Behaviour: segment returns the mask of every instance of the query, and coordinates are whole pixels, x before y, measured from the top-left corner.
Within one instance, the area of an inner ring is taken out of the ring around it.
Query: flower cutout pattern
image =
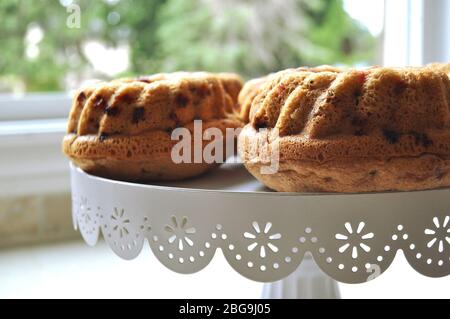
[[[363,234],[363,230],[365,226],[365,222],[360,222],[357,226],[355,231],[350,222],[345,223],[345,228],[348,234],[341,234],[339,233],[335,235],[336,240],[344,241],[343,245],[339,247],[339,252],[344,253],[347,249],[351,248],[351,255],[353,259],[357,259],[359,254],[359,248],[363,250],[363,251],[367,253],[372,249],[368,246],[367,241],[374,238],[374,233],[371,232]]]
[[[171,220],[171,224],[165,226],[165,230],[169,233],[170,237],[168,239],[169,244],[177,243],[178,249],[182,252],[186,244],[191,247],[195,244],[194,243],[190,236],[196,233],[196,228],[188,226],[188,221],[187,217],[183,217],[180,223],[176,216],[172,216]]]
[[[90,215],[91,209],[88,205],[88,201],[86,197],[82,197],[81,200],[78,213],[79,217],[79,221],[85,224],[86,225],[90,223],[92,219]]]
[[[129,228],[130,220],[126,218],[124,209],[119,209],[115,206],[113,214],[110,216],[112,221],[112,229],[113,231],[118,233],[121,239],[129,234]]]
[[[248,251],[252,251],[259,246],[259,254],[261,258],[265,258],[267,255],[267,248],[271,250],[272,252],[277,253],[280,249],[272,242],[281,239],[281,233],[276,233],[270,234],[269,232],[272,227],[272,223],[268,222],[265,225],[263,230],[256,221],[252,223],[252,225],[255,233],[245,232],[243,236],[247,239],[252,240],[252,243],[247,247]]]
[[[148,217],[144,217],[143,220],[142,224],[140,225],[140,229],[145,232],[150,232],[152,229],[152,227],[149,221]]]
[[[450,245],[450,227],[449,223],[450,219],[450,216],[446,216],[441,223],[438,217],[433,217],[433,223],[435,227],[432,229],[425,229],[424,233],[431,238],[427,244],[427,248],[431,248],[436,244],[439,253],[442,253],[444,250],[444,246],[445,242]]]
[[[97,222],[93,214],[94,214],[91,208],[88,204],[88,200],[86,197],[82,197],[76,215],[77,222],[79,227],[81,231],[85,234],[91,235],[92,234],[96,231],[96,227],[95,225]]]

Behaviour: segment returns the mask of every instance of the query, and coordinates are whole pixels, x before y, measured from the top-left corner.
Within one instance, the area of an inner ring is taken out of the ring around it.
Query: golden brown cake
[[[389,68],[375,67],[361,70],[351,69],[345,70],[329,68],[321,69],[294,69],[278,72],[260,80],[257,88],[254,81],[245,85],[241,94],[249,92],[247,97],[240,96],[243,114],[249,114],[249,124],[245,126],[239,138],[239,151],[247,169],[257,178],[271,189],[290,192],[363,192],[397,190],[417,190],[450,186],[450,94],[449,65],[433,64],[422,68]],[[279,166],[276,174],[262,174],[261,168],[266,167],[279,151]]]
[[[184,127],[192,131],[194,120],[202,120],[202,128],[217,127],[225,134],[225,129],[242,127],[243,123],[239,116],[237,100],[242,84],[240,77],[234,74],[213,74],[202,72],[190,73],[180,72],[169,74],[158,74],[146,77],[120,79],[105,83],[100,83],[80,90],[75,96],[70,113],[67,133],[63,141],[63,151],[76,165],[88,172],[105,177],[129,181],[176,180],[199,175],[215,165],[204,162],[198,163],[174,163],[171,157],[172,148],[178,141],[171,140],[172,129]],[[203,149],[206,142],[200,141]],[[191,142],[194,148],[194,138]]]

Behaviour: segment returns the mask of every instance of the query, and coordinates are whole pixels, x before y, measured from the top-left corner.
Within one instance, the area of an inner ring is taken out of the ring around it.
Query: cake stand
[[[266,283],[262,297],[273,298],[332,298],[339,297],[336,281],[348,283],[361,283],[374,279],[384,272],[392,262],[398,250],[402,250],[411,266],[421,274],[432,277],[441,277],[450,274],[450,189],[408,192],[397,192],[358,194],[307,194],[271,192],[254,179],[240,164],[226,164],[202,177],[182,182],[151,185],[121,182],[92,176],[71,164],[71,174],[74,226],[79,229],[87,244],[95,245],[101,233],[108,244],[117,255],[125,259],[137,257],[146,241],[160,262],[175,272],[187,274],[199,271],[208,265],[217,249],[221,249],[228,263],[240,274],[250,279]]]

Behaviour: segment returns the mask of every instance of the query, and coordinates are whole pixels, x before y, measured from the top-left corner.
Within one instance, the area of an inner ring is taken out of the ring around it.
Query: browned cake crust
[[[253,96],[248,114],[250,122],[244,129],[239,138],[239,149],[243,160],[249,171],[269,187],[278,191],[290,191],[363,192],[393,190],[415,190],[450,186],[450,96],[449,65],[434,64],[420,68],[385,68],[377,67],[361,70],[348,70],[330,69],[322,71],[301,69],[283,71],[269,76]],[[273,146],[279,144],[280,166],[277,174],[261,175],[260,168],[267,165],[267,159]],[[268,132],[259,132],[258,128],[266,128]],[[275,137],[275,128],[279,133],[279,138]],[[249,89],[244,86],[243,92]]]
[[[270,82],[274,80],[278,81],[279,78],[283,76],[291,73],[295,73],[304,71],[316,73],[319,72],[338,72],[342,70],[338,68],[326,65],[317,67],[311,68],[304,67],[287,69],[279,72],[270,74],[264,77],[253,79],[246,82],[239,94],[238,99],[239,104],[241,108],[241,116],[245,122],[249,122],[250,117],[253,118],[256,108],[252,108],[253,101],[262,89],[267,89],[263,86]],[[249,113],[253,110],[252,114]]]
[[[100,176],[130,181],[173,180],[191,177],[202,173],[215,165],[206,163],[187,163],[175,164],[171,158],[172,147],[178,142],[171,139],[172,130],[179,127],[185,127],[192,131],[194,120],[202,120],[203,131],[209,127],[218,127],[225,135],[225,128],[239,128],[244,124],[239,116],[237,100],[242,84],[240,77],[234,74],[212,74],[203,72],[191,73],[180,72],[169,74],[159,74],[135,79],[127,78],[99,84],[82,89],[75,95],[70,113],[67,133],[63,141],[63,152],[82,169]]]

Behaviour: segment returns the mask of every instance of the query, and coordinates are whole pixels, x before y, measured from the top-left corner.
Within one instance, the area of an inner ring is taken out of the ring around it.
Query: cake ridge
[[[441,128],[448,127],[450,122],[450,84],[448,73],[444,73],[445,68],[433,65],[420,68],[390,68],[376,67],[360,70],[356,69],[325,71],[312,71],[303,68],[286,70],[268,76],[254,96],[250,106],[249,121],[255,128],[278,128],[282,136],[293,134],[307,134],[313,138],[324,138],[337,134],[353,134],[358,135],[367,134],[374,131],[393,130],[402,134],[412,131],[425,131],[430,128]],[[316,94],[307,81],[320,81],[325,77],[332,80],[325,87],[317,89],[323,93]],[[299,112],[308,112],[306,123],[289,121],[289,115],[295,117],[294,111]],[[309,110],[311,96],[313,96],[313,107]],[[295,98],[295,94],[304,94],[303,98]],[[287,90],[288,85],[295,87]],[[295,124],[299,125],[296,127],[288,127]]]
[[[239,117],[239,110],[237,104],[237,96],[242,86],[242,80],[236,75],[221,73],[215,75],[204,72],[178,72],[174,74],[158,74],[147,77],[117,79],[110,82],[101,82],[80,90],[76,94],[72,104],[67,131],[78,135],[92,135],[137,133],[141,131],[171,129],[185,125],[195,119],[206,120],[217,119],[231,117]]]

